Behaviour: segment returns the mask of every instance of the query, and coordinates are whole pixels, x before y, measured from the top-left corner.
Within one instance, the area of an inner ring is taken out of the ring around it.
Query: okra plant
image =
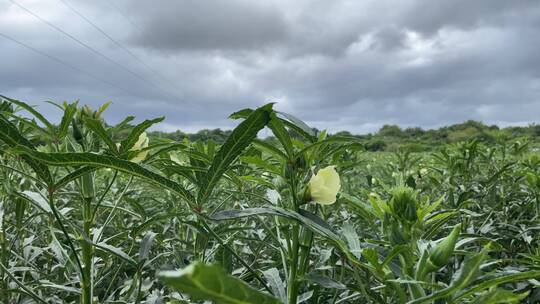
[[[295,116],[275,110],[272,104],[233,113],[230,118],[239,121],[224,143],[165,139],[148,129],[165,118],[149,119],[138,123],[130,116],[114,126],[103,120],[109,103],[95,109],[75,103],[54,104],[61,113],[61,120],[53,122],[27,103],[2,96],[0,112],[0,303],[408,303],[537,303],[540,299],[540,216],[540,158],[534,144],[499,141],[489,145],[476,141],[449,145],[434,153],[388,152],[367,152],[358,137],[333,135],[311,128]],[[270,138],[259,137],[265,127],[270,131]]]

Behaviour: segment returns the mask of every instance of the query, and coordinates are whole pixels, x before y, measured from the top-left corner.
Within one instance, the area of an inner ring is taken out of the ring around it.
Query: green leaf
[[[229,220],[255,216],[278,216],[298,221],[308,229],[322,236],[332,243],[346,254],[351,261],[357,264],[358,260],[350,251],[344,241],[321,219],[314,215],[302,209],[302,214],[272,206],[270,207],[266,207],[252,208],[240,210],[229,210],[218,212],[210,216],[210,219],[215,220]]]
[[[194,200],[193,196],[181,185],[173,181],[151,171],[135,163],[128,161],[108,156],[91,153],[45,153],[32,150],[24,147],[20,147],[19,151],[24,154],[49,165],[56,166],[81,166],[85,165],[106,168],[110,168],[142,178],[148,181],[165,187],[177,193],[187,200],[188,203],[192,203]]]
[[[101,250],[105,251],[114,255],[133,265],[137,265],[136,261],[132,259],[129,255],[122,251],[121,249],[106,243],[102,242],[98,243],[90,242],[92,245]]]
[[[340,201],[346,204],[357,212],[357,214],[369,222],[374,222],[378,218],[378,214],[376,213],[371,205],[364,202],[357,198],[350,195],[346,193],[340,193]]]
[[[254,110],[249,108],[245,108],[245,109],[240,110],[231,114],[229,117],[230,119],[234,119],[247,118]]]
[[[110,151],[116,154],[118,151],[118,149],[116,145],[103,126],[103,124],[100,120],[88,118],[84,120],[86,126],[102,139],[104,143],[108,146]]]
[[[212,301],[217,304],[276,304],[281,303],[276,298],[254,289],[241,280],[227,274],[220,268],[214,265],[207,265],[200,263],[194,263],[184,269],[175,271],[163,271],[158,274],[160,278],[167,285],[182,293],[189,294],[194,301],[207,300]]]
[[[284,112],[276,112],[286,118],[282,119],[283,123],[290,128],[294,130],[298,133],[303,136],[307,139],[312,142],[316,142],[317,138],[315,133],[312,128],[311,128],[305,123],[303,121],[292,115]]]
[[[73,103],[66,106],[64,110],[64,114],[61,120],[61,122],[58,128],[58,133],[57,131],[56,138],[59,140],[63,139],[68,133],[69,129],[69,126],[77,110],[77,103]]]
[[[30,202],[44,211],[49,214],[52,214],[52,210],[49,204],[43,196],[42,194],[35,192],[27,190],[20,193],[14,193],[17,195]]]
[[[77,169],[74,171],[68,174],[56,182],[53,187],[54,189],[58,189],[69,183],[74,180],[88,173],[95,171],[98,168],[90,166],[86,166]]]
[[[330,239],[337,240],[341,239],[336,233],[314,221],[295,212],[283,209],[278,207],[271,206],[267,207],[249,208],[241,210],[228,210],[217,212],[210,216],[210,219],[219,221],[226,220],[230,220],[256,216],[278,216],[295,220],[305,225],[306,227],[315,232]]]
[[[128,125],[128,123],[134,120],[136,118],[133,116],[127,116],[125,119],[116,125],[112,127],[113,134],[114,133],[119,132]]]
[[[269,123],[269,127],[272,131],[276,138],[278,139],[288,155],[289,159],[292,159],[294,152],[293,147],[290,136],[280,119],[278,119],[275,113],[271,113],[271,118]]]
[[[352,137],[336,136],[332,136],[332,137],[319,141],[310,144],[301,150],[297,152],[296,156],[301,155],[307,153],[316,148],[322,146],[326,144],[339,143],[344,143],[349,144],[360,143],[360,141],[358,138]]]
[[[131,132],[126,139],[121,142],[121,151],[119,152],[123,153],[130,150],[135,144],[138,140],[140,135],[147,129],[151,126],[156,123],[158,123],[164,120],[164,117],[154,119],[150,120],[146,120],[134,127]]]
[[[97,243],[90,239],[79,226],[75,228],[79,231],[80,235],[85,242],[101,250],[109,253],[114,255],[123,260],[133,265],[133,266],[137,266],[137,262],[121,249],[117,247],[111,245],[104,242],[101,242]]]
[[[522,281],[527,280],[540,278],[540,269],[535,271],[529,271],[509,274],[501,275],[491,279],[482,282],[468,289],[462,291],[457,294],[454,299],[458,300],[471,295],[477,292],[496,286],[507,283]],[[505,303],[504,301],[500,303]]]
[[[287,155],[284,153],[279,149],[268,143],[264,141],[255,139],[253,142],[254,146],[260,150],[268,153],[274,156],[279,160],[280,160],[284,161],[288,159]]]
[[[149,231],[143,238],[139,249],[139,254],[138,258],[140,262],[147,260],[154,240],[157,234],[153,232]]]
[[[321,286],[325,288],[334,289],[346,289],[347,287],[343,284],[342,283],[325,276],[320,275],[316,274],[308,274],[303,278],[306,280]]]
[[[350,250],[352,254],[356,256],[359,260],[361,258],[362,254],[362,249],[360,243],[359,237],[356,231],[354,226],[350,224],[346,224],[343,226],[342,233],[346,240]]]
[[[0,94],[0,98],[2,98],[24,109],[30,113],[44,124],[49,131],[50,132],[52,132],[55,128],[53,124],[48,121],[45,117],[31,106],[21,101],[17,100],[1,95]]]
[[[31,143],[24,137],[20,133],[14,125],[5,118],[4,116],[0,115],[0,140],[4,141],[7,145],[13,148],[19,146],[25,146],[28,150],[35,151],[35,149]],[[30,166],[43,181],[49,185],[52,184],[52,178],[48,169],[46,166],[40,163],[25,155],[21,156],[25,162]]]
[[[198,204],[203,204],[207,201],[211,194],[213,189],[219,180],[233,162],[242,152],[256,137],[259,131],[266,126],[270,119],[270,113],[272,113],[272,103],[259,108],[252,113],[241,123],[235,128],[216,154],[208,171],[204,176],[201,182],[197,199]]]
[[[270,268],[262,272],[270,287],[274,295],[278,295],[277,296],[282,302],[286,302],[287,300],[287,296],[285,283],[283,281],[280,276],[279,271],[277,268]]]
[[[267,161],[263,159],[259,156],[241,156],[240,158],[242,162],[256,166],[274,174],[279,175],[281,172],[279,167],[272,165],[272,163]]]
[[[448,297],[467,286],[479,275],[480,271],[480,267],[482,263],[485,259],[487,255],[486,249],[475,255],[466,260],[458,272],[457,276],[448,287],[423,297],[407,302],[407,304],[416,304],[430,302],[440,299]]]
[[[493,289],[488,291],[474,301],[474,303],[481,304],[481,303],[498,304],[521,303],[522,300],[528,296],[530,292],[518,293],[514,293],[511,291],[503,289]]]

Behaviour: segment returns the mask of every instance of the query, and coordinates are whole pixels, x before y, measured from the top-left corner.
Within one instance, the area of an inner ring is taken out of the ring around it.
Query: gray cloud
[[[468,119],[476,119],[503,125],[534,123],[540,113],[540,3],[536,1],[466,0],[438,1],[365,1],[279,0],[260,2],[242,0],[226,1],[170,1],[135,3],[131,1],[97,1],[65,0],[130,49],[144,64],[133,58],[86,23],[57,0],[16,0],[137,74],[139,78],[93,54],[9,3],[0,4],[0,32],[74,65],[84,73],[59,64],[0,37],[0,92],[33,103],[45,100],[76,100],[95,106],[109,100],[114,102],[107,115],[108,120],[117,121],[128,115],[135,115],[140,119],[164,115],[168,118],[160,128],[170,130],[177,128],[193,131],[200,128],[231,127],[235,122],[227,121],[228,114],[244,107],[254,107],[270,101],[278,101],[276,107],[300,117],[317,127],[358,132],[374,131],[386,122],[410,126],[435,127]],[[42,105],[43,110],[54,117],[59,114],[52,108]]]
[[[252,1],[242,0],[204,2],[195,0],[182,1],[166,0],[159,3],[153,2],[131,3],[128,9],[136,17],[136,21],[140,24],[140,30],[133,38],[134,42],[144,47],[154,47],[174,50],[179,49],[211,49],[216,50],[239,49],[260,49],[271,45],[285,38],[287,34],[287,24],[282,14],[274,7],[267,4],[261,5]]]

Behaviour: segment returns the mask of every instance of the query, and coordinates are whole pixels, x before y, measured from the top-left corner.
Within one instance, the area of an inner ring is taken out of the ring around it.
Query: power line
[[[146,79],[137,73],[126,67],[120,63],[102,53],[98,50],[80,40],[63,30],[59,27],[41,17],[37,14],[32,11],[14,0],[9,1],[25,11],[62,34],[86,48],[96,55],[112,63],[123,70],[129,73],[143,81],[150,84],[155,87],[159,89],[161,94],[165,97],[173,97],[163,93],[161,88],[154,83]]]
[[[0,32],[0,36],[10,41],[34,52],[45,57],[62,65],[70,68],[78,72],[82,73],[91,78],[98,81],[120,90],[132,95],[137,95],[137,94],[114,83],[104,79],[92,73],[86,71],[59,58],[42,51],[20,41],[12,37]]]
[[[105,0],[108,4],[116,10],[121,17],[127,21],[141,36],[143,35],[143,31],[139,25],[131,19],[128,15],[123,12],[121,8],[114,4],[114,1],[106,0]],[[175,61],[176,61],[175,57],[169,52],[164,49],[160,50],[167,56]]]
[[[123,12],[113,1],[107,0],[105,1],[109,3],[110,7],[111,6],[129,23],[140,33],[142,33],[142,29],[125,14]]]
[[[135,54],[128,48],[122,43],[115,39],[91,20],[79,11],[72,6],[68,1],[64,0],[58,0],[61,2],[73,12],[89,24],[117,46],[128,54],[146,68],[160,78],[165,81],[174,86],[176,85],[171,81],[152,68],[152,67],[143,61],[140,57]]]

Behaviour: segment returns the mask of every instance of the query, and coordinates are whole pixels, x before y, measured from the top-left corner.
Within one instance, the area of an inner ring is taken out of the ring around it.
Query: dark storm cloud
[[[366,1],[278,0],[261,2],[244,0],[224,1],[96,1],[66,0],[137,55],[136,59],[113,43],[58,1],[16,0],[117,62],[122,68],[93,54],[9,3],[0,3],[0,33],[6,34],[81,69],[84,73],[59,64],[0,37],[0,93],[35,103],[44,100],[79,100],[94,106],[110,100],[114,102],[107,116],[112,122],[134,113],[139,119],[167,115],[167,121],[159,127],[168,130],[179,128],[191,131],[202,128],[229,127],[234,124],[225,117],[240,108],[257,106],[269,101],[278,101],[277,108],[292,113],[319,128],[328,128],[333,131],[347,129],[356,132],[374,131],[386,122],[409,126],[435,127],[468,119],[476,119],[503,125],[533,123],[540,113],[540,1],[464,0],[440,1]],[[44,107],[47,114],[58,115],[53,108]]]
[[[181,1],[165,0],[158,3],[154,2],[130,3],[129,10],[136,16],[136,20],[140,25],[140,32],[135,35],[134,42],[146,47],[156,47],[170,49],[245,49],[260,48],[270,45],[285,38],[287,26],[282,14],[274,7],[270,5],[258,5],[251,1],[234,0],[228,1],[214,1],[210,2],[194,0]]]

